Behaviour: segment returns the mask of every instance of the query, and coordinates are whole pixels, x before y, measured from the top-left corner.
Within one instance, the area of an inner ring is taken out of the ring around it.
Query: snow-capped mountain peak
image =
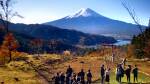
[[[72,15],[65,17],[67,18],[71,18],[82,17],[80,16],[85,17],[89,17],[90,16],[95,17],[99,17],[101,15],[97,13],[96,12],[89,8],[83,8],[79,10],[79,11]]]
[[[131,39],[133,35],[137,35],[139,32],[139,30],[137,26],[133,24],[127,23],[109,18],[97,13],[92,10],[88,8],[84,9],[79,10],[77,13],[76,13],[70,16],[65,17],[57,20],[45,23],[46,25],[50,25],[66,29],[71,29],[84,32],[85,33],[95,34],[102,35],[100,34],[106,35],[110,35],[118,39],[118,37],[122,39]]]

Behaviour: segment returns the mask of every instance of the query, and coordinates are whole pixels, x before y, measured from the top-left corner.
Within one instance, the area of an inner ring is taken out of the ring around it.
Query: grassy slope
[[[14,61],[10,62],[10,63],[3,66],[0,66],[0,83],[3,82],[6,84],[44,84],[42,83],[46,84],[45,80],[40,76],[39,75],[37,72],[36,73],[34,69],[25,62],[23,61]],[[44,56],[46,57],[39,59],[38,61],[37,59],[30,56],[27,56],[31,62],[32,61],[34,64],[35,62],[35,66],[38,66],[42,64],[42,59],[44,60],[45,59],[55,59],[53,58],[57,56],[51,55],[49,56],[51,57]],[[20,81],[16,81],[16,77],[18,80]]]
[[[91,69],[93,76],[93,81],[100,82],[95,80],[99,80],[100,76],[99,74],[100,70],[100,65],[103,64],[107,65],[112,68],[111,80],[111,84],[117,84],[115,80],[114,68],[115,65],[111,63],[105,63],[102,57],[93,57],[89,56],[81,57],[77,57],[71,60],[66,61],[62,62],[59,60],[61,56],[59,55],[44,55],[40,57],[36,57],[28,56],[30,62],[31,62],[36,65],[34,66],[40,69],[38,70],[46,70],[51,73],[49,73],[41,72],[44,73],[49,79],[50,81],[52,77],[53,77],[56,72],[65,72],[68,65],[71,65],[75,72],[75,73],[79,72],[82,67],[86,73],[88,69]],[[12,62],[8,64],[4,67],[0,67],[0,82],[4,81],[5,83],[6,84],[46,84],[45,80],[34,71],[33,68],[24,62],[23,61],[19,61],[17,62]],[[143,71],[149,74],[150,74],[149,70],[150,69],[146,67],[148,67],[150,63],[148,61],[147,63],[134,61],[131,61],[127,63],[130,64],[137,64],[139,67],[141,72],[142,71]],[[139,79],[140,83],[142,78],[143,80],[143,82],[150,82],[150,77],[145,75],[146,74],[140,74],[140,81]],[[58,60],[53,63],[55,64],[46,64],[47,61],[51,61],[54,60]],[[84,61],[84,63],[83,65],[79,62]],[[19,81],[16,81],[15,78],[19,78]],[[124,76],[123,81],[126,81],[126,79]],[[144,66],[141,65],[144,64]]]
[[[70,61],[67,62],[63,64],[60,64],[65,66],[57,71],[63,71],[64,73],[64,68],[65,70],[67,65],[71,65],[72,67],[75,71],[75,72],[79,72],[82,67],[82,63],[81,65],[80,61],[84,61],[85,63],[84,65],[83,63],[83,68],[85,71],[86,73],[88,69],[91,69],[93,76],[93,81],[95,81],[94,83],[100,83],[100,65],[104,63],[106,66],[106,63],[101,59],[103,58],[91,57],[93,58],[89,57],[80,57],[80,58]],[[111,83],[109,84],[118,84],[115,79],[116,79],[115,70],[115,69],[114,65],[110,63],[111,64],[107,64],[108,66],[112,68],[111,79]],[[139,82],[145,83],[150,82],[150,76],[146,75],[142,73],[140,73],[139,76]],[[122,82],[126,82],[126,77],[125,74],[122,80],[124,81]],[[133,75],[131,75],[131,82],[133,82]],[[140,65],[139,69],[143,71],[142,67]],[[134,62],[132,62],[127,63],[130,64]],[[97,79],[99,81],[96,81]]]
[[[32,70],[27,71],[23,71],[20,69],[14,69],[14,67],[9,67],[5,66],[7,67],[0,67],[0,82],[4,82],[6,84],[41,84],[41,82],[38,77],[36,73]],[[16,81],[15,78],[18,78],[19,81]]]

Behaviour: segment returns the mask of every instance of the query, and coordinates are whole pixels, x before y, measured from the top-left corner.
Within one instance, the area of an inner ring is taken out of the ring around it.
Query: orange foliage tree
[[[9,56],[9,61],[8,62],[12,61],[12,52],[15,51],[16,51],[16,50],[19,46],[19,45],[18,41],[17,41],[12,33],[7,33],[4,38],[4,40],[1,46],[1,50],[4,55]]]
[[[16,41],[12,33],[10,33],[9,28],[10,22],[12,18],[16,16],[22,18],[24,17],[20,16],[17,12],[14,12],[12,6],[11,8],[12,3],[13,5],[12,0],[0,0],[0,18],[1,26],[0,24],[1,27],[0,28],[5,30],[5,34],[6,33],[4,37],[4,40],[1,47],[1,51],[7,51],[4,53],[8,52],[6,53],[8,54],[10,59],[9,58],[9,63],[12,59],[12,53],[11,52],[17,49],[18,45],[17,39]],[[5,52],[1,52],[3,53]]]

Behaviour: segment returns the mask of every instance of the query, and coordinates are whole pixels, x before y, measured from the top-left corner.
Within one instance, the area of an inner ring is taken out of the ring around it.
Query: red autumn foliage
[[[9,63],[12,59],[12,52],[16,51],[19,46],[19,45],[18,41],[17,41],[12,33],[8,33],[4,36],[4,40],[2,44],[0,49],[1,53],[1,55],[9,56]]]
[[[3,49],[14,51],[15,50],[19,47],[18,41],[17,41],[12,33],[9,33],[5,35],[3,43],[1,47]]]

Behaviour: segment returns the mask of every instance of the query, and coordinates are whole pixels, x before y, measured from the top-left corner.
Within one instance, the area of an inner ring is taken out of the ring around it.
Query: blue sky
[[[124,21],[129,23],[133,23],[133,22],[128,13],[122,6],[120,0],[15,0],[16,3],[13,6],[14,10],[24,17],[23,19],[19,18],[16,17],[12,19],[13,22],[18,23],[34,24],[35,23],[42,23],[59,19],[68,15],[70,15],[74,13],[82,8],[90,8],[102,15],[108,17],[112,19]],[[132,6],[130,7],[134,8],[136,13],[140,20],[141,24],[147,25],[150,17],[150,0],[125,0]]]

